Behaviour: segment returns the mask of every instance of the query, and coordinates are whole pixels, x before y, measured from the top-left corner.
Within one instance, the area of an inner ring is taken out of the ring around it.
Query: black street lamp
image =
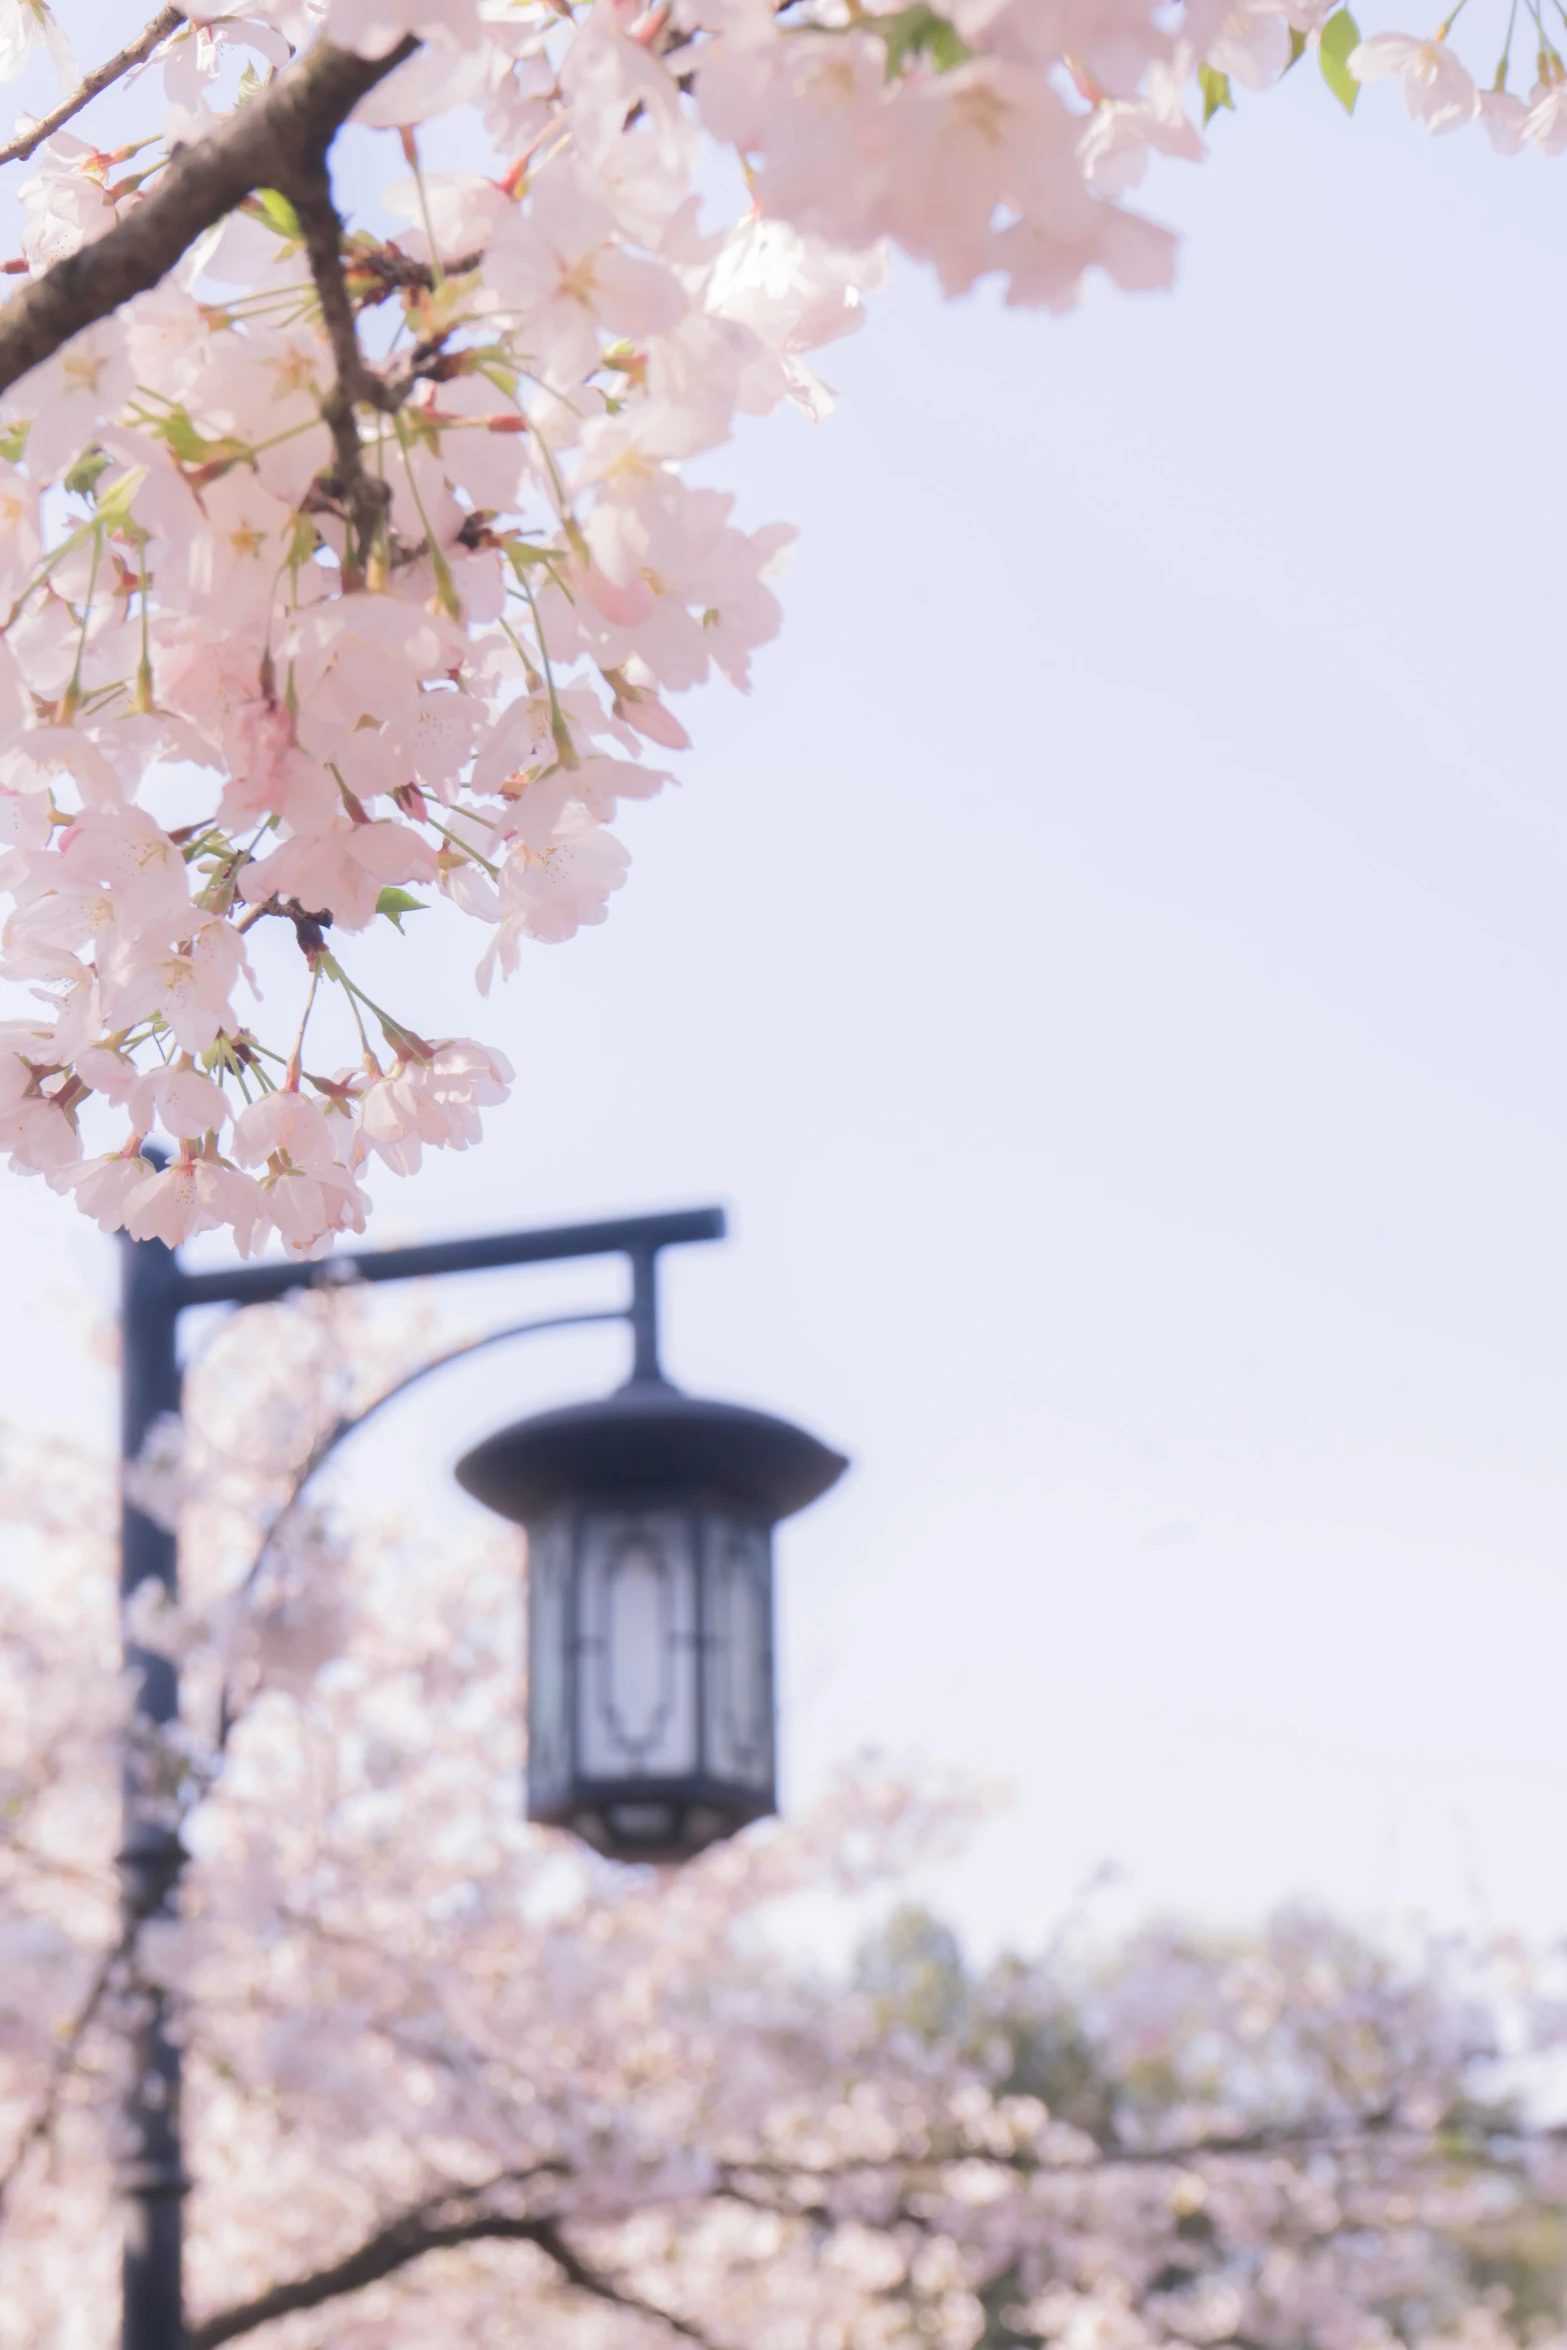
[[[769,1415],[681,1394],[654,1369],[606,1398],[529,1418],[487,1439],[458,1463],[457,1478],[472,1495],[527,1528],[529,1564],[528,1817],[571,1828],[600,1851],[628,1858],[682,1860],[775,1809],[772,1526],[830,1489],[847,1463],[801,1429]]]
[[[402,1380],[369,1410],[446,1363],[504,1338],[616,1319],[629,1324],[634,1344],[631,1378],[610,1396],[527,1419],[481,1442],[457,1467],[464,1488],[529,1531],[529,1818],[570,1827],[601,1852],[628,1860],[681,1860],[775,1809],[771,1532],[775,1523],[829,1490],[847,1463],[804,1431],[766,1414],[684,1395],[664,1379],[658,1358],[656,1270],[662,1248],[724,1237],[724,1212],[711,1208],[285,1263],[191,1272],[162,1242],[122,1241],[122,1461],[138,1461],[154,1423],[180,1410],[179,1314],[195,1305],[267,1303],[297,1289],[412,1279],[619,1253],[628,1259],[632,1289],[625,1307],[535,1318],[456,1348]],[[123,2273],[123,2350],[184,2350],[180,2050],[165,1992],[140,1987],[119,2179],[128,2204]],[[162,1733],[179,1718],[178,1672],[169,1656],[128,1644],[124,1658],[136,1692],[124,1770],[123,1947],[130,1952],[142,1922],[176,1913],[183,1860],[177,1805],[164,1782]],[[127,1498],[122,1501],[121,1590],[128,1599],[147,1579],[177,1593],[176,1537]],[[336,1429],[307,1466],[310,1475],[370,1411]]]

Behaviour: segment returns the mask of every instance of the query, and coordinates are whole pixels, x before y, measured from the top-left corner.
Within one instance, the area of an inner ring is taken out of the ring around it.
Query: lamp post
[[[138,1461],[154,1423],[180,1410],[179,1315],[192,1306],[268,1303],[301,1288],[414,1279],[616,1254],[626,1257],[632,1280],[624,1307],[535,1318],[453,1350],[400,1382],[380,1402],[438,1367],[497,1339],[609,1320],[625,1321],[634,1340],[631,1376],[612,1396],[528,1419],[480,1443],[457,1468],[464,1488],[530,1532],[530,1677],[528,1817],[573,1828],[600,1851],[625,1859],[681,1859],[775,1809],[771,1528],[827,1490],[847,1466],[842,1457],[779,1418],[684,1395],[664,1379],[658,1356],[657,1263],[662,1248],[723,1238],[724,1212],[708,1208],[291,1262],[195,1272],[162,1242],[122,1240],[122,1462]],[[144,1984],[138,1997],[119,2177],[127,2208],[123,2272],[122,2350],[184,2350],[180,2054],[166,1992]],[[171,1657],[127,1642],[124,1661],[135,1693],[123,1775],[122,1936],[128,1950],[144,1921],[176,1915],[184,1853],[161,1733],[179,1717],[178,1673]],[[148,1579],[177,1595],[176,1538],[125,1494],[121,1518],[121,1592],[127,1599]],[[357,1421],[338,1428],[310,1465],[315,1469]]]

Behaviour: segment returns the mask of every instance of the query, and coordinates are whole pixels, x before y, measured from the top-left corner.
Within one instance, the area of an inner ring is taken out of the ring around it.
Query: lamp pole
[[[625,1307],[553,1317],[538,1328],[622,1318],[633,1333],[633,1381],[658,1385],[657,1261],[665,1247],[721,1239],[727,1229],[722,1209],[711,1208],[521,1231],[472,1239],[209,1271],[188,1271],[165,1243],[122,1238],[121,1463],[138,1461],[154,1423],[181,1410],[178,1318],[187,1307],[268,1303],[296,1290],[355,1282],[389,1282],[610,1255],[626,1256],[632,1280]],[[182,2284],[182,2200],[187,2188],[180,2127],[181,2055],[164,1991],[145,1984],[138,1989],[130,2084],[126,2096],[119,2181],[127,2206],[123,2272],[122,2350],[186,2350]],[[162,1732],[179,1717],[178,1675],[172,1658],[128,1642],[124,1657],[134,1692],[123,1773],[122,1936],[128,1951],[145,1921],[176,1915],[184,1853]],[[179,1585],[176,1536],[135,1505],[126,1492],[121,1501],[121,1591],[127,1600],[149,1578],[173,1598]]]

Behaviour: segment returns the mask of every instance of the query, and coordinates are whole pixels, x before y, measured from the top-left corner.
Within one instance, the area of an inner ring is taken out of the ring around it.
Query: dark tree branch
[[[34,151],[105,89],[149,57],[161,42],[187,20],[184,8],[172,5],[164,7],[132,42],[87,75],[76,90],[26,132],[0,148],[0,165],[30,158]]]
[[[281,181],[297,212],[334,362],[336,382],[321,411],[334,441],[334,468],[319,486],[342,507],[347,530],[343,562],[344,586],[353,589],[363,584],[365,566],[389,504],[390,485],[366,471],[355,409],[360,401],[380,406],[381,384],[364,363],[344,273],[342,222],[336,209],[324,156],[305,161],[292,178]]]
[[[484,2208],[482,2195],[449,2195],[405,2213],[375,2234],[345,2259],[216,2314],[189,2330],[190,2350],[211,2350],[288,2315],[318,2307],[379,2282],[430,2253],[487,2240],[529,2242],[542,2251],[574,2289],[634,2315],[654,2319],[702,2350],[712,2350],[707,2338],[691,2323],[630,2293],[585,2261],[566,2240],[556,2220],[521,2216]]]
[[[709,2338],[692,2322],[637,2296],[586,2260],[569,2241],[558,2218],[496,2209],[494,2199],[541,2177],[559,2174],[560,2165],[543,2164],[533,2171],[502,2177],[477,2190],[452,2192],[399,2215],[344,2259],[220,2312],[191,2329],[189,2350],[212,2350],[285,2316],[329,2303],[386,2278],[434,2251],[488,2240],[531,2242],[575,2290],[633,2315],[655,2320],[700,2350],[714,2350]],[[1200,2159],[1238,2159],[1282,2152],[1388,2144],[1402,2136],[1391,2111],[1384,2108],[1342,2122],[1198,2140],[1161,2150],[1101,2148],[1083,2164],[1040,2164],[1023,2155],[989,2158],[1032,2177],[1077,2181],[1126,2164],[1179,2164]],[[895,2167],[895,2162],[851,2163],[826,2168],[743,2162],[724,2166],[712,2190],[721,2198],[751,2209],[834,2230],[842,2217],[818,2194],[802,2202],[796,2193],[766,2193],[766,2187],[821,2187],[835,2180]],[[886,2223],[929,2235],[933,2220],[901,2194]],[[1557,2140],[1560,2129],[1530,2133],[1539,2140]],[[939,2168],[949,2157],[935,2156],[924,2167]]]
[[[1004,2153],[987,2152],[959,2142],[887,2157],[870,2157],[822,2166],[772,2161],[734,2161],[721,2168],[722,2192],[744,2200],[752,2186],[768,2185],[786,2189],[884,2173],[900,2164],[927,2172],[972,2158],[1029,2179],[1078,2181],[1115,2169],[1177,2167],[1204,2160],[1236,2160],[1273,2154],[1351,2151],[1365,2144],[1435,2143],[1437,2133],[1420,2127],[1399,2127],[1395,2108],[1384,2106],[1359,2114],[1139,2147],[1116,2142],[1097,2143],[1080,2158],[1047,2159],[1024,2147]],[[805,2208],[794,2204],[767,2203],[761,2206],[775,2212]],[[1540,2140],[1551,2134],[1539,2128],[1530,2134]]]
[[[363,59],[321,40],[219,129],[193,146],[178,148],[158,181],[105,236],[58,261],[0,310],[0,392],[52,356],[72,337],[162,281],[197,237],[262,187],[298,185],[322,168],[327,149],[356,104],[419,46],[410,35],[381,59]]]
[[[698,2346],[698,2350],[713,2350],[709,2337],[694,2324],[621,2288],[601,2272],[591,2267],[569,2246],[555,2221],[545,2220],[536,2223],[535,2243],[552,2259],[570,2284],[584,2293],[636,2315],[654,2318],[678,2335]]]

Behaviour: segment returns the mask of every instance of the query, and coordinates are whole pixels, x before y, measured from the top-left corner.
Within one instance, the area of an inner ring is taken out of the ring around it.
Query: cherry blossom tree
[[[1484,96],[1446,36],[1360,35],[1335,0],[657,0],[269,0],[195,13],[171,4],[83,73],[47,0],[0,0],[0,75],[57,73],[64,93],[1,146],[21,218],[13,294],[0,308],[0,885],[11,899],[0,972],[24,990],[0,1037],[0,1147],[108,1228],[175,1241],[210,1225],[307,1253],[365,1225],[369,1163],[413,1173],[426,1147],[467,1148],[511,1081],[504,1056],[476,1041],[422,1033],[417,969],[479,926],[478,987],[514,971],[526,941],[560,942],[603,917],[629,862],[610,826],[618,803],[658,794],[687,735],[670,702],[718,672],[738,687],[780,618],[771,581],[790,532],[739,527],[727,492],[686,476],[747,415],[832,405],[809,355],[860,325],[892,245],[932,267],[949,294],[995,277],[1010,304],[1066,308],[1095,271],[1132,291],[1168,283],[1174,240],[1125,201],[1153,154],[1200,158],[1206,119],[1313,53],[1341,101],[1390,76],[1429,130],[1482,119],[1503,148],[1567,141],[1567,74],[1537,7],[1533,91],[1510,87],[1512,31]],[[372,1001],[358,939],[408,923],[408,1001]],[[457,125],[473,169],[432,169],[422,158]],[[352,125],[353,222],[331,174]],[[178,1145],[161,1172],[141,1147],[156,1126]]]
[[[251,2338],[282,2350],[408,2350],[542,2338],[567,2350],[644,2350],[677,2338],[718,2350],[1201,2350],[1545,2349],[1562,2341],[1567,2155],[1550,2103],[1567,2016],[1560,1970],[1500,1941],[1384,1954],[1320,1917],[1285,1917],[1254,1938],[1151,1929],[1116,1945],[1068,1930],[1044,1956],[970,1970],[942,1928],[906,1909],[871,1937],[850,1979],[800,1962],[766,1921],[800,1895],[871,1894],[960,1833],[975,1807],[964,1790],[863,1768],[793,1825],[753,1830],[676,1873],[617,1868],[519,1820],[521,1616],[512,1536],[430,1546],[394,1520],[356,1536],[288,1504],[325,1430],[366,1400],[352,1362],[394,1369],[398,1345],[350,1292],[255,1310],[218,1339],[191,1379],[187,1445],[142,1465],[138,1498],[179,1518],[188,1597],[179,1613],[131,1600],[134,1640],[180,1653],[188,1710],[150,1758],[191,1855],[181,1920],[123,1925],[113,1864],[126,1704],[114,1570],[112,1471],[73,1447],[7,1447],[0,1481],[0,2347],[104,2350],[116,2327],[112,2175],[126,2055],[149,1984],[172,1996],[185,2049],[193,2350]]]

